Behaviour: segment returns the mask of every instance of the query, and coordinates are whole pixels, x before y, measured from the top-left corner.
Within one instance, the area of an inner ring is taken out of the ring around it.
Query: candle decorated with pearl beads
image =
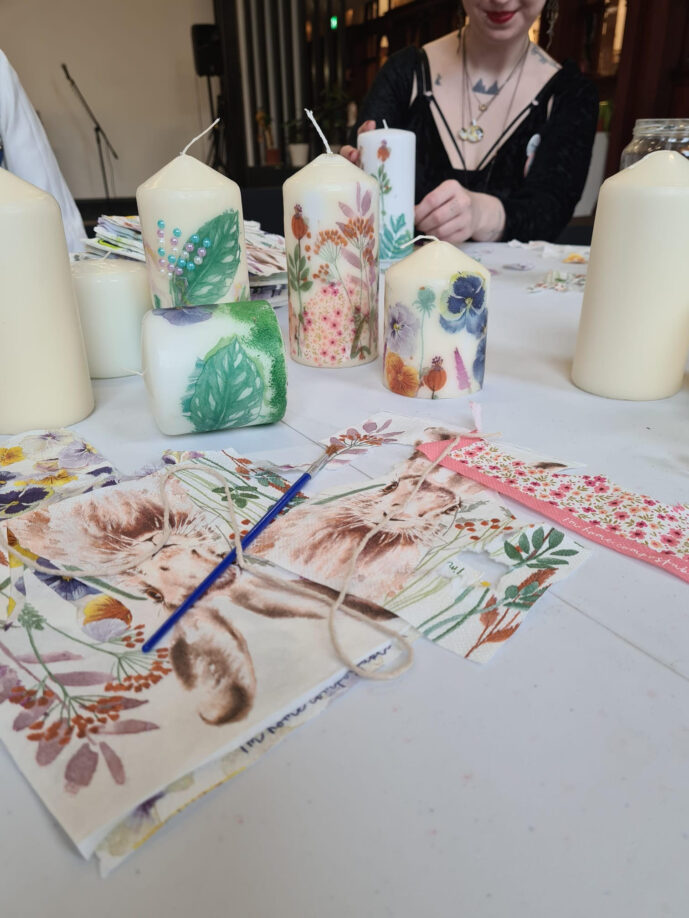
[[[480,390],[483,384],[486,343],[489,273],[479,263],[447,242],[435,241],[427,244],[390,267],[385,276],[384,351],[383,379],[387,388],[400,395],[431,399],[463,396]]]
[[[361,133],[358,138],[361,167],[378,181],[380,193],[380,259],[384,266],[406,256],[410,251],[406,245],[411,239],[414,225],[414,204],[416,137],[413,132],[398,129],[385,128]]]
[[[378,286],[378,186],[376,181],[338,154],[324,153],[283,183],[286,246],[288,269],[290,355],[299,363],[319,367],[350,367],[373,361],[377,356],[378,322],[377,304]]]
[[[183,307],[236,301],[250,298],[240,191],[237,184],[184,152],[142,184],[136,194],[154,308]]]

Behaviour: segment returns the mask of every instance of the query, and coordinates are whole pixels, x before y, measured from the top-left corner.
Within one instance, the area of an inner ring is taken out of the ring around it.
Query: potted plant
[[[287,133],[290,164],[295,167],[302,167],[307,164],[309,156],[308,129],[305,119],[302,116],[285,122],[284,127]]]
[[[279,148],[275,146],[271,128],[271,119],[269,114],[263,109],[259,109],[256,113],[255,119],[257,124],[259,145],[263,147],[266,165],[280,165],[280,152]]]

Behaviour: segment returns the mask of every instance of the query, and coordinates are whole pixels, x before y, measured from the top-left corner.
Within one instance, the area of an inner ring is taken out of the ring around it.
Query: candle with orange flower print
[[[290,354],[296,362],[315,367],[351,367],[371,361],[377,357],[378,331],[378,183],[338,154],[326,153],[321,155],[285,182],[283,187],[286,247],[288,267]]]
[[[389,268],[385,277],[384,351],[384,383],[391,391],[404,396],[436,399],[462,396],[478,391],[483,385],[486,346],[487,308],[490,274],[480,264],[447,242],[436,241],[427,244]]]
[[[358,140],[362,168],[378,181],[380,194],[380,263],[385,267],[410,253],[408,244],[411,239],[414,225],[414,202],[416,137],[413,132],[389,128],[360,133]]]

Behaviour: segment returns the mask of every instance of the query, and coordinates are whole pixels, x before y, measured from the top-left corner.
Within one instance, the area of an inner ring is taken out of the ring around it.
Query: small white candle
[[[384,355],[383,377],[385,386],[399,395],[424,398],[449,398],[473,393],[482,388],[484,373],[488,298],[490,275],[479,263],[447,242],[435,241],[425,245],[389,268],[385,276]]]
[[[360,365],[377,358],[378,319],[377,308],[378,286],[378,187],[376,181],[339,154],[326,153],[319,156],[284,183],[283,190],[286,248],[288,265],[290,354],[297,362],[318,367],[344,367]]]
[[[142,348],[145,380],[154,417],[161,432],[171,435],[273,423],[283,418],[286,406],[286,362],[282,335],[273,309],[264,300],[219,305],[148,311],[143,321]]]
[[[154,307],[170,307],[232,302],[249,298],[249,284],[240,189],[237,184],[188,154],[181,154],[138,187],[136,195],[141,224]]]
[[[64,231],[59,206],[52,196],[0,168],[0,232],[3,240],[0,252],[1,297],[0,302],[0,339],[3,349],[0,371],[0,433],[11,434],[34,428],[59,427],[75,423],[90,413],[94,404],[85,351],[71,275]]]
[[[605,397],[638,400],[658,399],[673,395],[682,385],[689,344],[689,160],[677,152],[656,151],[606,180],[601,189],[596,212],[590,257],[572,375],[573,380],[578,387]]]
[[[141,324],[143,316],[150,308],[150,297],[146,269],[143,264],[120,258],[88,258],[72,263],[72,274],[86,347],[91,378],[107,378],[131,375],[141,369]]]
[[[380,258],[383,266],[407,256],[409,249],[404,246],[412,237],[414,225],[414,205],[416,137],[413,132],[398,129],[385,128],[361,133],[358,138],[362,169],[378,180],[380,192]]]

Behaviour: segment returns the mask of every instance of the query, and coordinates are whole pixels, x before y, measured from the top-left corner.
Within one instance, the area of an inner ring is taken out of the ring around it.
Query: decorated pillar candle
[[[249,299],[249,285],[240,190],[237,184],[188,154],[181,154],[138,187],[136,194],[154,308],[204,305]]]
[[[377,312],[378,282],[378,186],[376,181],[338,154],[324,153],[287,180],[283,187],[289,298],[289,340],[291,357],[300,363],[317,367],[351,367],[374,360],[377,356],[378,323]]]
[[[601,188],[596,212],[589,264],[572,373],[573,382],[581,388],[608,398],[647,400],[672,396],[682,385],[689,346],[689,160],[677,152],[655,151],[606,181]]]
[[[273,423],[283,418],[286,406],[286,360],[281,332],[273,309],[264,301],[251,301],[208,306],[148,311],[143,322],[142,349],[145,380],[155,421],[162,432],[170,435]]]
[[[413,132],[398,129],[385,128],[361,133],[358,138],[362,169],[378,180],[380,196],[380,262],[384,267],[410,253],[409,244],[413,234],[414,220],[415,167],[416,138]]]
[[[72,263],[72,274],[86,347],[91,378],[107,378],[131,375],[141,370],[141,325],[143,316],[150,309],[150,295],[145,265],[122,258],[85,258]]]
[[[75,423],[90,413],[94,404],[84,344],[70,271],[69,258],[59,206],[52,196],[0,168],[0,232],[3,240],[0,249],[0,340],[3,350],[0,369],[0,434],[10,434],[33,428],[59,427]]]
[[[489,273],[483,266],[448,242],[434,241],[423,246],[389,268],[385,276],[384,353],[383,376],[386,387],[399,395],[433,399],[463,396],[480,390],[483,385],[488,311]]]

